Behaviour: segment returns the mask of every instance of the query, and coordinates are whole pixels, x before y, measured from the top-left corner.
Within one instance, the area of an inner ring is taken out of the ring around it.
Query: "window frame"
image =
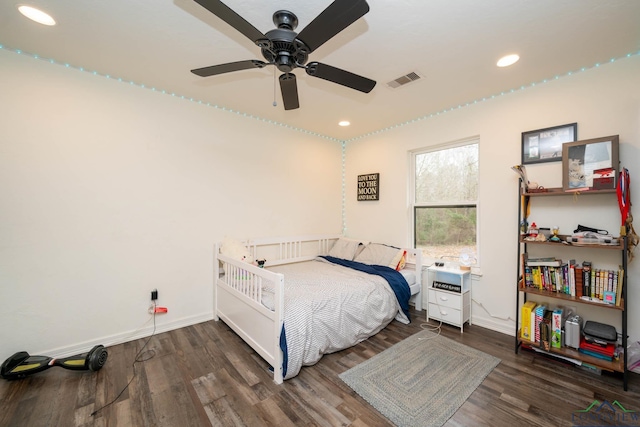
[[[409,241],[413,242],[413,247],[417,248],[416,223],[416,213],[418,208],[462,208],[475,207],[476,211],[476,239],[475,243],[476,247],[476,262],[472,266],[472,272],[479,272],[480,262],[480,233],[479,229],[480,225],[480,207],[479,198],[480,176],[480,164],[479,162],[480,136],[475,136],[451,142],[423,147],[409,151],[410,174],[408,194],[409,192]],[[464,201],[455,201],[440,203],[416,203],[416,157],[422,154],[434,152],[466,146],[477,145],[478,151],[478,175],[477,179],[478,189],[478,194],[474,202]],[[438,259],[427,254],[423,254],[423,260],[434,261]],[[453,261],[458,264],[458,259]]]

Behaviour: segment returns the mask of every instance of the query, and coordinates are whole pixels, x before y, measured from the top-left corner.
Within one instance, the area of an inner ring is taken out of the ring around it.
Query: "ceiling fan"
[[[308,75],[326,80],[366,93],[370,92],[376,84],[375,81],[329,65],[317,62],[307,63],[309,54],[357,20],[369,11],[369,6],[365,0],[336,0],[332,3],[298,34],[294,31],[299,23],[295,14],[286,10],[276,11],[273,15],[273,22],[278,27],[263,34],[238,14],[219,0],[194,0],[199,4],[243,34],[261,48],[262,54],[266,62],[259,60],[247,60],[210,66],[191,70],[196,75],[206,77],[231,72],[274,65],[283,73],[279,78],[280,86],[285,110],[299,109],[299,103],[296,78],[292,71],[296,68],[303,68]]]

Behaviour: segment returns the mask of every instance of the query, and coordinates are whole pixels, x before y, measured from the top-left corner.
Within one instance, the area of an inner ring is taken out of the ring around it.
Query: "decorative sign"
[[[375,200],[379,200],[379,173],[373,173],[375,174],[358,175],[358,179],[357,198],[358,201]]]
[[[435,281],[435,279],[432,283],[432,288],[443,289],[449,291],[460,293],[461,293],[461,285],[451,284],[445,282]]]

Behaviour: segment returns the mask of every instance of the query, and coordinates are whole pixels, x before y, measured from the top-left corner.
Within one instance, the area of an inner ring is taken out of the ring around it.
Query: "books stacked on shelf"
[[[620,306],[624,275],[624,269],[615,270],[599,269],[593,268],[590,262],[585,261],[583,264],[583,280],[584,288],[582,297],[594,301],[598,301],[618,306]]]
[[[560,293],[588,300],[594,302],[600,302],[620,306],[624,271],[621,267],[619,270],[595,269],[590,261],[584,261],[578,265],[574,259],[566,261],[555,258],[532,258],[523,253],[524,277],[524,286],[550,292]]]
[[[587,342],[583,336],[580,340],[580,346],[578,351],[583,354],[584,354],[604,360],[611,361],[614,359],[615,347],[614,343],[603,344],[593,343]]]
[[[564,324],[568,317],[572,316],[571,310],[561,307],[552,308],[545,305],[530,300],[525,302],[521,308],[521,318],[520,337],[525,343],[538,346],[542,349],[549,351],[551,347],[559,349],[565,345],[563,338],[563,334]],[[575,348],[577,348],[579,342],[577,337],[575,343]]]
[[[561,260],[553,258],[530,258],[525,255],[524,269],[525,275],[525,286],[556,292],[568,293],[569,289],[567,284],[569,283],[567,266]]]
[[[606,334],[606,339],[601,339],[586,333],[590,323],[601,325],[596,322],[587,322],[583,329],[581,317],[573,314],[569,309],[561,307],[550,307],[529,300],[521,307],[522,311],[520,337],[521,343],[523,347],[535,350],[554,353],[565,347],[575,349],[580,353],[604,361],[611,362],[618,359],[622,348],[617,345],[615,339],[611,339],[615,333],[615,328],[609,327],[614,332]],[[584,362],[571,360],[579,365]],[[598,333],[599,329],[594,327],[595,333]]]

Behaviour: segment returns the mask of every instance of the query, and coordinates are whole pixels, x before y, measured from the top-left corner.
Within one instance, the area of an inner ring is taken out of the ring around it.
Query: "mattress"
[[[403,269],[399,271],[405,279],[409,285],[411,291],[411,295],[415,295],[421,291],[421,287],[419,283],[416,283],[416,275],[415,270],[405,269]]]

